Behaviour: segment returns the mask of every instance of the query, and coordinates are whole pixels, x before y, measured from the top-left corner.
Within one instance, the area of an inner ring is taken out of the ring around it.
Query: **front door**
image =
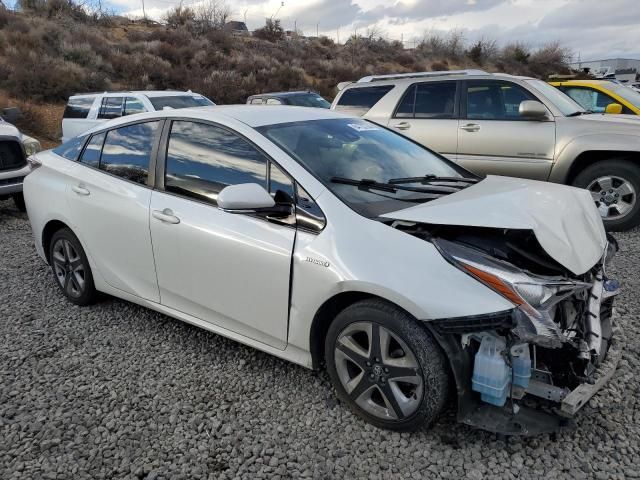
[[[388,124],[392,129],[441,154],[452,160],[456,158],[457,145],[458,111],[456,99],[457,81],[444,81],[442,82],[424,82],[411,85],[406,91]]]
[[[466,168],[480,174],[493,174],[543,180],[547,179],[553,163],[555,147],[555,122],[550,119],[544,121],[523,119],[519,114],[520,102],[527,100],[538,100],[534,95],[519,85],[507,81],[474,80],[466,82],[462,97],[461,121],[458,130],[458,142],[457,161]]]
[[[149,227],[149,206],[152,191],[148,184],[149,163],[160,128],[160,122],[153,121],[129,125],[93,135],[84,150],[78,163],[69,163],[70,180],[67,190],[73,228],[98,268],[100,274],[109,285],[123,291],[158,303],[159,297]]]
[[[289,301],[289,284],[292,253],[296,234],[295,225],[246,214],[228,213],[217,208],[217,195],[227,184],[256,183],[267,187],[269,178],[280,183],[288,181],[284,175],[267,174],[269,163],[267,157],[246,140],[228,129],[206,123],[177,120],[172,122],[165,158],[161,155],[158,159],[165,165],[163,191],[154,191],[151,200],[151,235],[162,304],[211,323],[278,348],[286,347]]]

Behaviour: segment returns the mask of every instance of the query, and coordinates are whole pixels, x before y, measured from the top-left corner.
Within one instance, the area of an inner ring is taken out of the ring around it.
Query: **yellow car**
[[[640,115],[640,93],[630,88],[615,82],[606,80],[567,80],[569,81],[548,82],[562,91],[587,110],[595,113],[624,114]]]

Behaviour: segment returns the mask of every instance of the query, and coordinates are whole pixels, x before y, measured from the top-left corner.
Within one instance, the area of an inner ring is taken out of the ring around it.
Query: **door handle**
[[[86,196],[90,195],[90,191],[86,188],[79,185],[75,186],[73,186],[72,189],[75,193],[79,195]]]
[[[463,130],[464,130],[468,132],[476,132],[480,130],[480,125],[472,123],[464,125],[463,125],[459,128]]]
[[[392,126],[395,128],[401,130],[406,130],[410,128],[411,126],[412,125],[407,122],[401,122]]]
[[[152,216],[157,219],[165,223],[174,224],[179,224],[180,220],[177,216],[173,215],[172,209],[165,208],[164,210],[152,210]]]

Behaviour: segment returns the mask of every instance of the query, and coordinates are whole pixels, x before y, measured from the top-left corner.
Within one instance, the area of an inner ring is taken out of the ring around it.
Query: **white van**
[[[162,110],[166,108],[174,109],[216,105],[211,100],[199,94],[188,91],[163,91],[127,91],[77,94],[70,97],[63,115],[62,126],[62,143],[108,120],[132,114]]]

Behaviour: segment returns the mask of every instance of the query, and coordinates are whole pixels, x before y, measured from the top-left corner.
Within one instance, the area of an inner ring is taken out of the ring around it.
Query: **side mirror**
[[[548,110],[541,102],[533,100],[525,100],[520,103],[519,108],[519,113],[520,117],[521,117],[533,120],[546,120],[548,117]]]
[[[255,183],[247,183],[228,186],[222,189],[218,195],[217,200],[218,207],[226,211],[241,213],[253,212],[273,208],[275,205],[275,201],[263,187]]]
[[[623,106],[617,103],[612,103],[608,105],[607,106],[605,110],[605,114],[621,114],[623,110]]]

